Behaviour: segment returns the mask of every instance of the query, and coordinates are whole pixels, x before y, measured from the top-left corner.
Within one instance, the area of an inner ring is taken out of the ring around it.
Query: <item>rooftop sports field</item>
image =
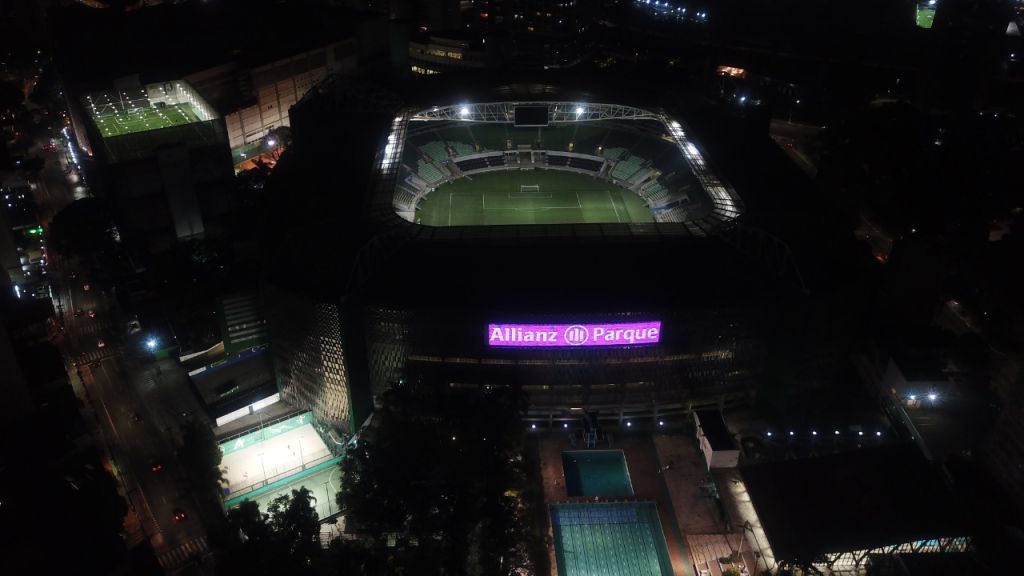
[[[201,120],[195,113],[191,104],[182,103],[161,107],[141,106],[128,108],[122,111],[109,106],[101,110],[98,106],[92,116],[102,136],[107,137],[112,137],[193,123]]]
[[[671,576],[673,572],[655,504],[651,502],[629,502],[623,503],[569,504],[551,505],[550,511],[555,543],[556,560],[559,576],[588,576],[598,574],[605,576]]]
[[[502,170],[466,176],[441,185],[421,199],[417,207],[416,222],[428,226],[459,226],[492,225],[605,223],[647,223],[655,221],[644,201],[633,193],[610,182],[582,174],[552,170],[537,169],[533,170]]]

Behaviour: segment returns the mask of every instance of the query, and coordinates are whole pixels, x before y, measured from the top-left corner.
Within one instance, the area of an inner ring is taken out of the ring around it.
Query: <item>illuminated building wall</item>
[[[347,430],[353,426],[350,402],[349,378],[345,354],[342,347],[341,324],[337,305],[309,299],[269,287],[265,293],[268,303],[271,344],[275,375],[283,399],[291,405],[312,410],[319,421]]]

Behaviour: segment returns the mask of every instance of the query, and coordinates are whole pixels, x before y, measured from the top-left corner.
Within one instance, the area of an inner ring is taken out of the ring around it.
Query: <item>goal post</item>
[[[540,193],[540,185],[520,185],[520,193]]]

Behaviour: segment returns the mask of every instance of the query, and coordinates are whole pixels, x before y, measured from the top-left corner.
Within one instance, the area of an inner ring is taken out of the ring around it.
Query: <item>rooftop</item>
[[[762,464],[743,468],[742,475],[776,556],[785,560],[810,562],[827,553],[863,550],[924,539],[966,535],[965,520],[941,478],[912,444],[873,448],[818,458]]]

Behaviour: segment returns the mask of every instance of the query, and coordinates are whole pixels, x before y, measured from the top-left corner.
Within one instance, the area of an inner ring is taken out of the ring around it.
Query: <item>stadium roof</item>
[[[743,468],[742,474],[754,505],[777,558],[790,561],[810,562],[828,553],[862,550],[924,539],[967,535],[965,520],[937,471],[930,466],[914,445],[898,445],[866,449],[819,458],[762,464]]]
[[[777,236],[796,253],[796,262],[815,271],[805,275],[819,287],[842,282],[855,246],[853,236],[837,236],[839,229],[803,176],[764,133],[751,134],[749,126],[678,87],[662,86],[652,91],[650,76],[605,78],[575,74],[572,70],[523,75],[480,73],[395,81],[331,77],[314,88],[290,111],[295,144],[284,154],[267,186],[274,200],[274,250],[287,251],[287,259],[271,257],[270,270],[289,262],[280,275],[291,285],[325,297],[345,292],[355,279],[369,278],[379,268],[381,278],[372,280],[382,293],[401,289],[400,273],[386,270],[392,268],[435,278],[434,270],[471,264],[492,280],[509,271],[478,256],[490,246],[504,246],[512,254],[537,254],[523,269],[546,269],[561,278],[583,263],[567,264],[553,255],[599,244],[609,248],[590,252],[588,267],[605,266],[620,273],[607,275],[609,284],[671,279],[680,274],[692,278],[717,277],[714,282],[690,282],[681,286],[686,294],[705,294],[710,298],[774,281],[748,257],[721,240],[687,239],[691,244],[667,238],[648,238],[652,246],[645,250],[643,236],[664,236],[655,228],[654,233],[625,225],[459,227],[427,229],[395,218],[386,222],[372,215],[371,191],[375,189],[376,157],[390,131],[397,111],[463,102],[554,101],[609,102],[662,110],[690,125],[690,133],[748,206],[740,223],[750,223],[765,234]],[[447,246],[437,252],[459,253],[461,259],[429,258],[433,243]],[[670,298],[658,290],[646,295],[653,301]],[[294,202],[295,190],[302,190],[304,203]],[[663,240],[672,252],[654,247]],[[329,255],[308,246],[329,247]],[[473,291],[459,284],[454,292]],[[671,252],[673,265],[666,264],[667,254]]]

